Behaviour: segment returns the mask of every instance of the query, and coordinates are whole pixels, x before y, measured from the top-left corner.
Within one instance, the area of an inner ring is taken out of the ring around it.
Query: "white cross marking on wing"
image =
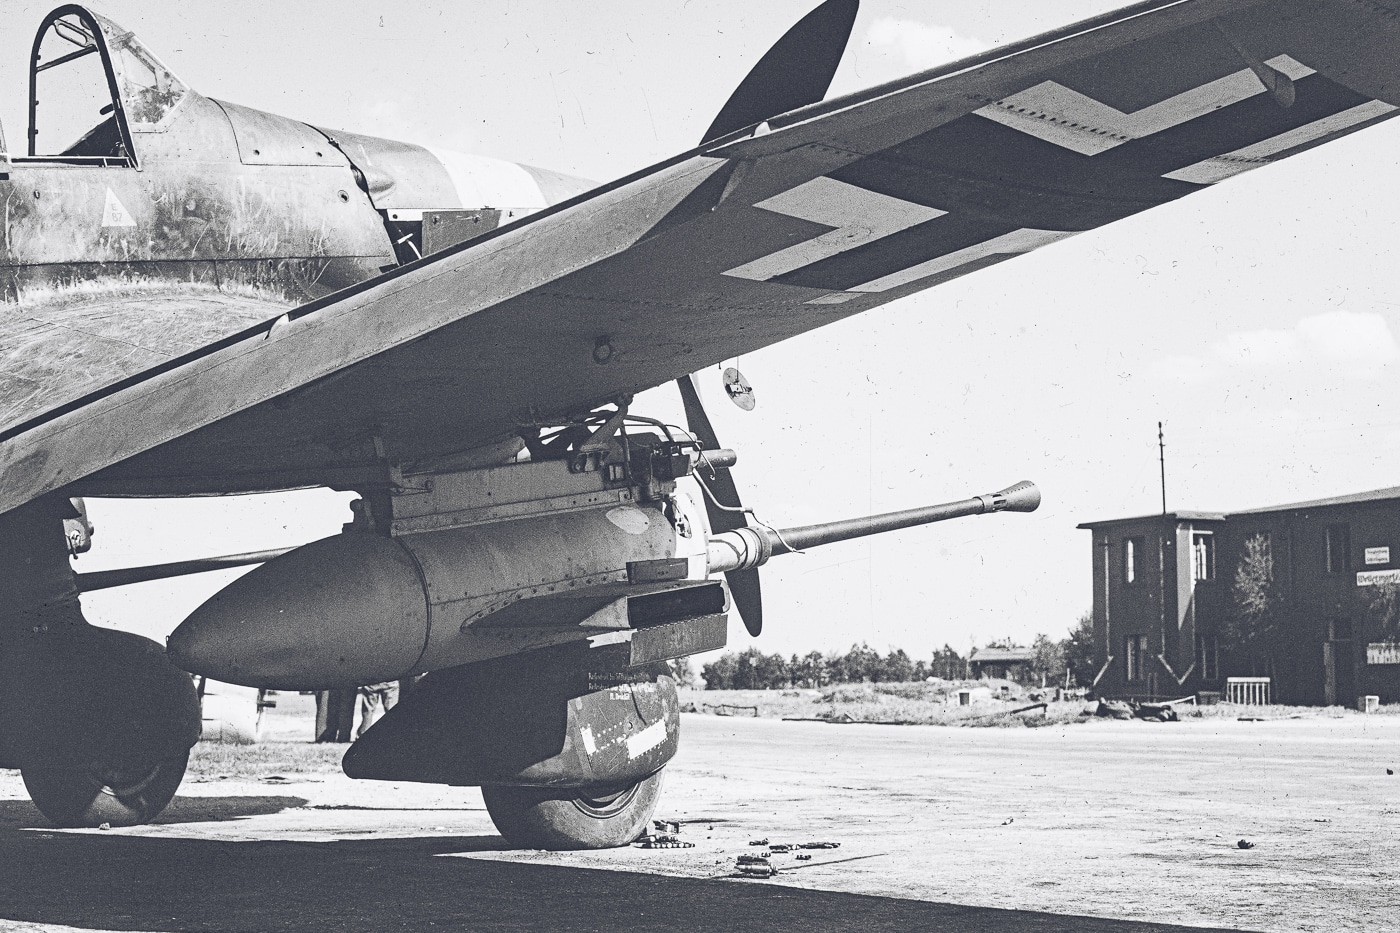
[[[1072,232],[1022,228],[995,238],[926,261],[853,287],[852,292],[882,292],[951,270],[978,260],[999,254],[1018,254],[1030,251],[1073,235]]]
[[[1046,81],[973,112],[978,115],[1083,155],[1095,155],[1130,141],[1160,132],[1264,92],[1264,84],[1247,68],[1128,114],[1054,81]],[[1268,60],[1266,64],[1296,81],[1315,72],[1286,54]]]
[[[725,275],[760,281],[771,279],[864,244],[944,215],[945,211],[903,200],[822,176],[753,205],[759,208],[834,227],[831,231],[725,271]]]
[[[1306,144],[1392,112],[1398,108],[1383,102],[1373,100],[1251,145],[1201,161],[1164,175],[1165,178],[1201,184],[1211,184],[1269,163],[1272,155]]]

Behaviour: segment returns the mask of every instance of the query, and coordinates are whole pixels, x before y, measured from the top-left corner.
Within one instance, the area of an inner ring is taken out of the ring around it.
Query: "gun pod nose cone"
[[[184,669],[229,683],[288,689],[313,689],[381,682],[409,671],[422,654],[428,631],[427,597],[417,563],[397,541],[369,534],[346,533],[309,544],[272,560],[236,580],[196,609],[171,635],[166,648],[173,662]]]

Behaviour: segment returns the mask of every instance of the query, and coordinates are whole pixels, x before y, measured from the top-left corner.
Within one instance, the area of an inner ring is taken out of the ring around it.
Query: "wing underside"
[[[0,452],[0,510],[63,487],[110,494],[192,494],[323,484],[353,487],[382,480],[386,461],[419,468],[511,436],[519,425],[578,412],[1131,215],[1393,116],[1400,101],[1400,18],[1381,4],[1356,0],[1190,1],[1149,4],[889,86],[796,111],[464,245],[83,398],[7,431]],[[604,342],[613,350],[604,363],[593,352]]]

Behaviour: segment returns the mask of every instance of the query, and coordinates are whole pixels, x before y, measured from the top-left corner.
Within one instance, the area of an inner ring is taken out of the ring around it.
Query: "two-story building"
[[[1359,696],[1378,695],[1382,702],[1400,702],[1400,652],[1395,619],[1387,619],[1374,598],[1385,588],[1400,585],[1400,487],[1314,501],[1231,513],[1186,511],[1080,524],[1092,534],[1093,616],[1098,670],[1092,687],[1098,696],[1159,698],[1222,690],[1227,676],[1269,676],[1273,702],[1309,705],[1355,705]],[[1268,603],[1262,614],[1247,622],[1238,601],[1251,592]],[[1238,584],[1242,572],[1253,584]]]

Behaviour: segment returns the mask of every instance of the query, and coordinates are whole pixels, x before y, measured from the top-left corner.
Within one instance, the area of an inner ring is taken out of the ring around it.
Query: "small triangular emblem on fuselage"
[[[102,227],[133,227],[137,224],[130,214],[111,189],[107,187]]]

